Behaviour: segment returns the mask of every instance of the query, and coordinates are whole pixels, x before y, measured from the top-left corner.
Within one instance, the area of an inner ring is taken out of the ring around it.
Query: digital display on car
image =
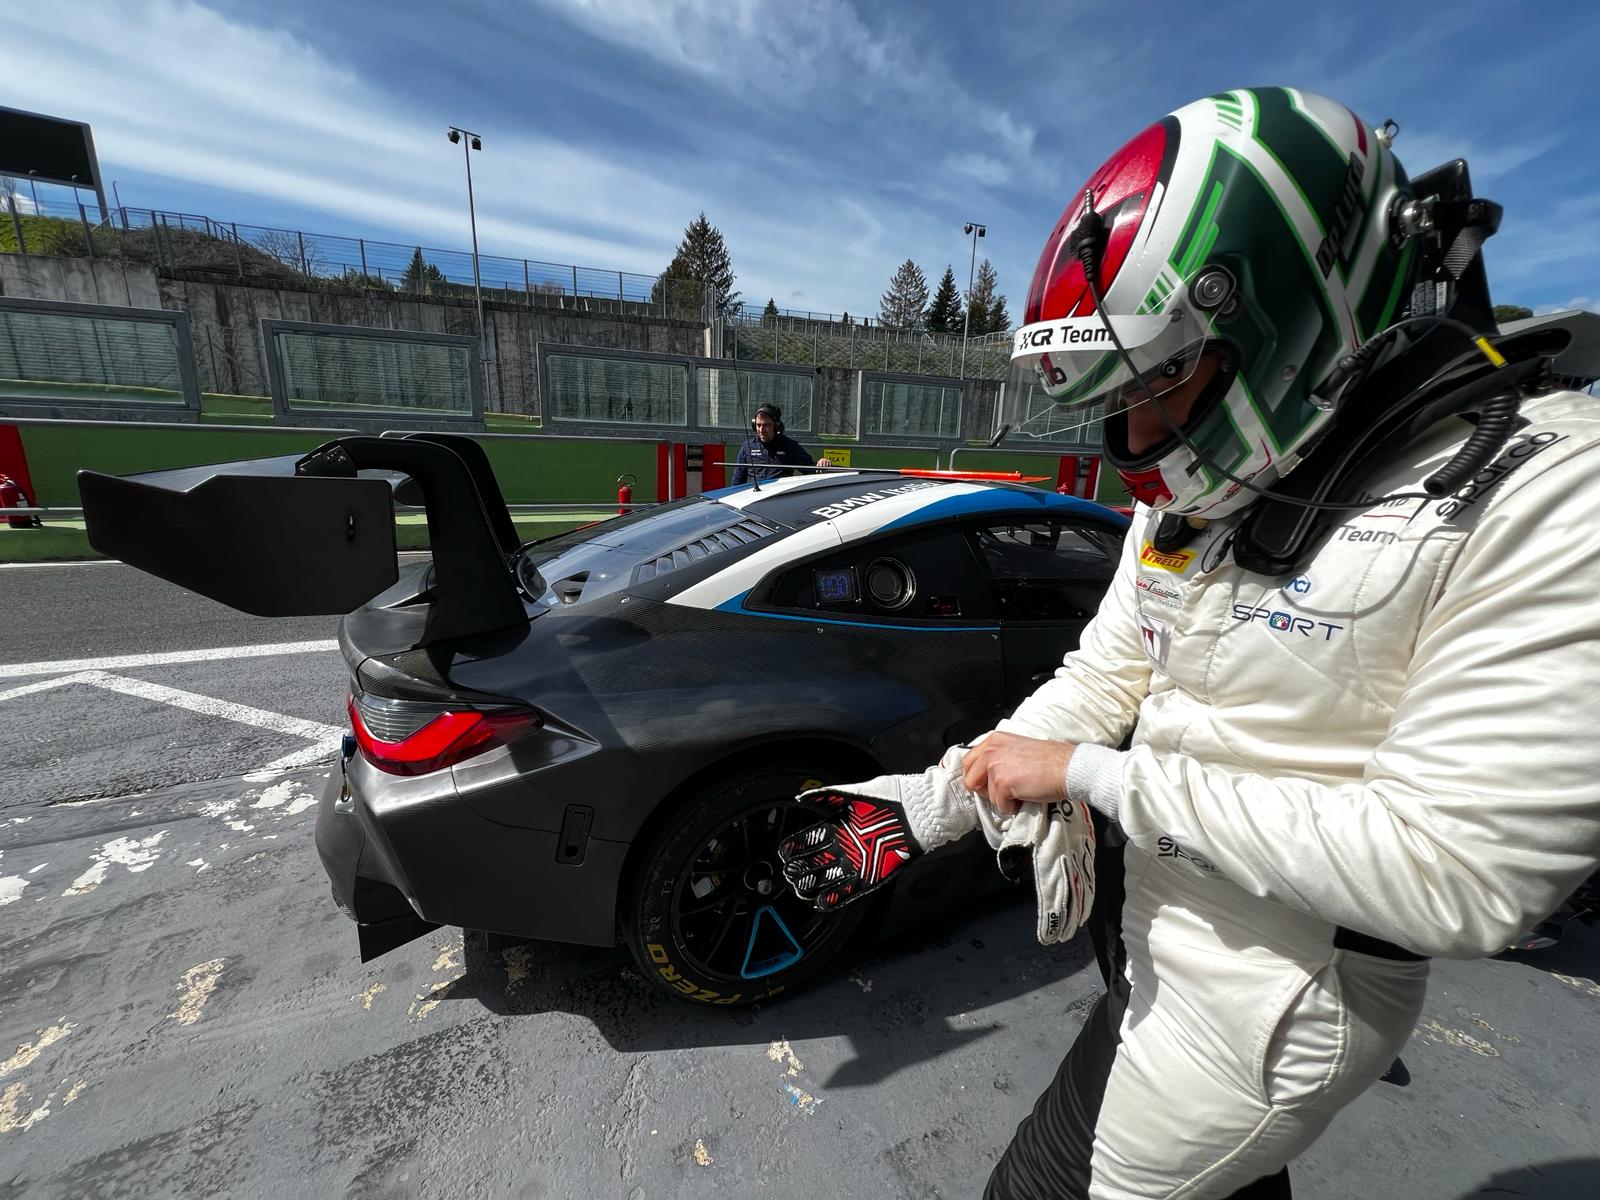
[[[814,572],[814,589],[817,602],[821,604],[833,604],[852,603],[858,600],[858,594],[855,573],[853,567],[840,570]]]

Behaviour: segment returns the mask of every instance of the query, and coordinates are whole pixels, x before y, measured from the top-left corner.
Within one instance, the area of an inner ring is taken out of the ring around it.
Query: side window
[[[983,524],[967,531],[971,545],[988,579],[999,616],[1007,621],[1085,620],[1093,615],[1115,570],[1118,542],[1115,534],[1092,527],[1053,522],[1002,521]]]
[[[950,524],[934,530],[922,529],[857,542],[789,568],[754,596],[755,606],[823,614],[834,618],[936,624],[965,624],[996,619],[991,592],[973,559],[968,539]]]

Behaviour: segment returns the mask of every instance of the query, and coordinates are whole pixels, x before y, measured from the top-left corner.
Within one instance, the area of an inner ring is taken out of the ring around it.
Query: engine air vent
[[[778,531],[763,523],[750,518],[704,536],[643,563],[635,570],[634,583],[646,582],[668,573],[691,565],[715,554],[749,545],[772,535]]]

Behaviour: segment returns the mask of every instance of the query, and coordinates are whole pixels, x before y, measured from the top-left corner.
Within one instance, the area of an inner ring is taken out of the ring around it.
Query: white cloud
[[[1486,147],[1475,138],[1454,137],[1429,131],[1414,133],[1403,129],[1393,148],[1412,176],[1458,158],[1466,159],[1475,189],[1479,189],[1485,183],[1499,179],[1554,150],[1562,139],[1552,135],[1517,138]]]
[[[1005,163],[990,155],[973,152],[946,155],[941,166],[946,173],[968,177],[983,185],[993,187],[1007,183],[1012,177],[1012,173]]]
[[[1590,296],[1576,296],[1563,303],[1555,304],[1543,304],[1535,307],[1534,312],[1536,316],[1548,315],[1552,313],[1579,310],[1600,313],[1600,297]]]
[[[69,23],[47,6],[25,6],[7,14],[7,37],[0,41],[0,78],[27,81],[27,91],[10,102],[92,122],[103,167],[234,192],[330,214],[319,233],[398,231],[398,239],[458,249],[467,245],[460,150],[445,140],[443,122],[410,97],[393,95],[289,31],[247,23],[188,0],[148,0],[143,3],[79,3]],[[737,156],[651,159],[648,150],[606,152],[525,131],[489,130],[473,164],[480,236],[485,252],[643,273],[659,271],[691,217],[704,206],[726,233],[745,295],[776,296],[781,306],[806,295],[813,307],[857,310],[875,300],[894,264],[923,248],[960,240],[926,212],[927,196],[903,202],[821,173],[814,162],[775,163],[784,173],[762,178]],[[877,67],[901,87],[935,87],[937,72],[917,77],[897,45],[829,27],[830,13],[758,15],[749,3],[724,12],[704,2],[671,9],[710,27],[726,23],[739,45],[763,47],[777,88],[788,78],[798,88],[830,53],[847,53],[830,78]],[[688,33],[676,38],[653,3],[623,9],[627,25],[663,58],[700,72],[717,68]],[[1026,148],[1032,133],[1001,112],[978,113],[996,147]],[[964,157],[967,176],[996,179],[996,160],[976,152]],[[819,36],[809,51],[791,57],[784,42],[810,28]],[[160,207],[172,201],[126,195],[125,202]]]
[[[535,0],[548,11],[558,12],[596,38],[627,48],[742,98],[759,97],[773,107],[804,111],[818,106],[852,109],[871,121],[927,124],[944,128],[952,136],[974,136],[1019,165],[1035,141],[1035,129],[1002,107],[981,100],[958,81],[937,52],[920,42],[904,24],[888,33],[877,33],[845,0],[814,0],[810,3],[764,3],[759,0]]]

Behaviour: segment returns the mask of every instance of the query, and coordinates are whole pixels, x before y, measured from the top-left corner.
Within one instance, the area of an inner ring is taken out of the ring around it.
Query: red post
[[[702,468],[702,489],[706,491],[719,489],[725,486],[724,458],[726,447],[720,444],[708,444],[703,447]]]

